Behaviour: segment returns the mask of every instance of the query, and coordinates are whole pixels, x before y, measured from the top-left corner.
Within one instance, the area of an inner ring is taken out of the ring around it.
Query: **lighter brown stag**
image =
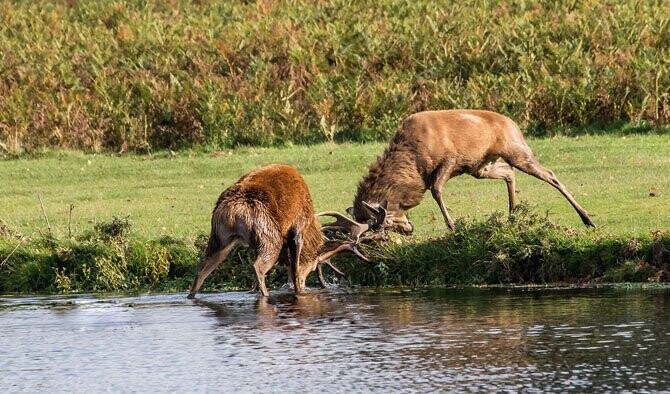
[[[383,154],[370,168],[368,173],[359,184],[353,205],[348,211],[356,221],[378,226],[383,223],[373,223],[381,210],[387,210],[384,226],[395,231],[411,234],[413,226],[407,217],[407,211],[419,204],[426,190],[430,189],[432,195],[439,206],[447,227],[453,231],[455,225],[443,201],[442,188],[449,179],[462,174],[469,174],[477,178],[504,179],[507,185],[510,213],[516,206],[514,168],[524,172],[548,183],[555,188],[566,198],[576,211],[585,225],[595,227],[587,212],[579,205],[553,172],[540,164],[525,141],[518,126],[506,116],[493,112],[481,110],[445,110],[420,112],[412,115],[404,120]]]

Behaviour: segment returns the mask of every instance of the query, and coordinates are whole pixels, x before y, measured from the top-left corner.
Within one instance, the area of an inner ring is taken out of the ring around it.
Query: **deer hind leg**
[[[487,179],[504,179],[507,185],[509,208],[510,215],[513,212],[516,206],[515,185],[515,178],[514,169],[509,164],[502,162],[494,162],[496,161],[486,163],[471,174],[478,179],[486,178]]]
[[[454,231],[455,227],[454,221],[450,216],[444,203],[442,196],[442,189],[444,185],[451,177],[453,166],[449,165],[441,165],[432,175],[432,184],[430,188],[432,196],[437,203],[447,226],[449,230]]]
[[[294,291],[298,293],[302,292],[305,286],[305,282],[307,273],[303,273],[300,267],[300,257],[302,252],[303,242],[302,232],[296,230],[289,238],[288,242],[289,260],[289,277],[293,281],[294,287]]]
[[[265,278],[268,271],[275,265],[279,258],[281,250],[281,247],[274,247],[266,245],[261,245],[257,251],[257,256],[253,264],[256,276],[258,287],[262,295],[266,297],[269,295],[266,285]]]
[[[208,252],[203,262],[198,269],[196,276],[189,293],[188,298],[193,299],[206,278],[217,268],[237,244],[237,240],[233,238],[229,238],[221,247],[213,251],[208,251]]]
[[[532,154],[527,153],[524,155],[510,160],[510,164],[516,168],[524,172],[548,183],[558,190],[569,202],[577,212],[584,224],[591,227],[595,227],[595,225],[592,221],[587,212],[581,207],[558,179],[552,171],[543,167]]]

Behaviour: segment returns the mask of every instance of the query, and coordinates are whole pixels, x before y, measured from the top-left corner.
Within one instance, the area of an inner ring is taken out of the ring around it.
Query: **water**
[[[186,300],[184,294],[97,298],[93,296],[0,297],[0,392],[329,392],[539,391],[661,391],[670,389],[670,290],[568,289],[538,290],[500,289],[431,289],[410,291],[399,290],[315,291],[297,298],[290,293],[274,292],[267,300],[248,293],[200,294],[198,300]]]

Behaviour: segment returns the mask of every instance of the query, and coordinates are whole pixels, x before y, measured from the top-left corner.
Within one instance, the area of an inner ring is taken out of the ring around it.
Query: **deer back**
[[[228,237],[234,237],[255,248],[261,243],[271,243],[275,249],[284,248],[288,238],[297,232],[301,233],[303,240],[303,247],[300,260],[302,265],[309,264],[317,258],[319,250],[323,244],[323,236],[316,218],[310,193],[305,181],[296,169],[290,166],[275,164],[260,168],[245,175],[221,194],[214,209],[212,217],[212,227],[217,233],[218,237],[210,237],[210,242],[220,242]],[[288,256],[283,252],[281,256],[282,263],[288,263]],[[216,249],[219,245],[209,245],[208,248]]]
[[[441,111],[426,111],[411,115],[403,121],[394,139],[401,140],[412,147],[416,160],[418,171],[426,176],[431,173],[446,160],[452,160],[466,172],[471,168],[475,168],[488,158],[495,157],[505,157],[509,152],[510,147],[515,148],[520,145],[526,146],[525,140],[516,124],[506,116],[494,112],[481,110],[443,110]]]

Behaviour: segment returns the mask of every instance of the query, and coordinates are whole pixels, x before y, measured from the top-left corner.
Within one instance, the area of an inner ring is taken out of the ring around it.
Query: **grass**
[[[540,284],[553,283],[661,282],[670,280],[670,239],[660,231],[652,236],[622,237],[609,234],[558,226],[525,204],[521,204],[509,218],[501,213],[492,214],[487,219],[479,221],[459,219],[454,232],[445,237],[434,238],[418,243],[401,240],[392,243],[373,245],[367,252],[377,264],[376,271],[350,260],[346,267],[350,280],[364,284],[417,286],[434,285]]]
[[[249,148],[209,153],[190,151],[145,156],[92,154],[46,151],[34,159],[26,156],[0,161],[0,181],[4,186],[0,201],[0,291],[109,291],[150,289],[178,291],[186,290],[203,252],[211,211],[218,194],[250,169],[272,162],[290,163],[300,170],[310,187],[317,210],[344,210],[351,202],[357,183],[376,154],[382,152],[383,144],[327,144],[281,148]],[[448,235],[436,205],[429,196],[410,214],[417,230],[412,237],[393,236],[392,242],[365,248],[377,264],[369,265],[347,258],[340,260],[354,285],[415,285],[537,283],[603,280],[615,282],[669,279],[670,263],[667,208],[670,197],[670,146],[667,135],[597,136],[571,138],[533,139],[529,142],[541,162],[555,172],[599,226],[596,230],[584,228],[575,212],[555,189],[529,176],[518,172],[519,197],[522,202],[520,212],[507,221],[505,188],[502,182],[461,177],[449,181],[445,188],[446,201],[458,223],[456,232]],[[251,284],[250,254],[242,249],[205,284],[208,290],[248,288]],[[47,228],[37,195],[43,200],[51,230]],[[281,281],[281,271],[275,271],[270,281]]]
[[[48,147],[113,152],[143,152],[190,147],[230,148],[242,145],[264,146],[335,141],[365,142],[386,140],[402,117],[424,109],[485,108],[508,114],[533,136],[546,136],[627,121],[642,131],[666,128],[670,117],[670,25],[665,2],[655,0],[532,2],[517,0],[500,3],[487,0],[447,2],[391,0],[371,1],[180,1],[134,0],[114,2],[59,0],[45,3],[0,0],[0,151],[15,153]]]
[[[284,148],[248,148],[208,153],[189,151],[142,156],[129,155],[123,156],[61,152],[44,153],[39,159],[24,158],[0,161],[0,183],[4,186],[0,198],[0,219],[19,232],[29,234],[46,227],[37,195],[41,196],[52,228],[59,237],[68,234],[70,204],[74,205],[70,227],[75,234],[91,227],[97,221],[109,221],[112,216],[129,217],[133,224],[134,235],[144,239],[152,239],[165,235],[191,238],[200,232],[207,232],[212,208],[220,192],[250,170],[261,165],[276,162],[288,163],[297,167],[310,187],[317,210],[344,210],[351,204],[357,184],[376,155],[382,152],[384,144],[325,144]],[[528,140],[542,164],[552,169],[594,219],[600,231],[622,235],[643,235],[669,226],[667,208],[670,204],[670,135],[584,136],[576,138],[561,137]],[[506,190],[503,182],[462,176],[450,180],[445,187],[445,201],[455,218],[464,217],[480,220],[497,211],[506,211]],[[579,227],[582,223],[567,201],[552,186],[517,171],[519,199],[527,202],[538,212],[547,213],[550,219],[560,225]],[[419,238],[443,235],[445,228],[439,210],[428,193],[423,202],[409,213]]]

